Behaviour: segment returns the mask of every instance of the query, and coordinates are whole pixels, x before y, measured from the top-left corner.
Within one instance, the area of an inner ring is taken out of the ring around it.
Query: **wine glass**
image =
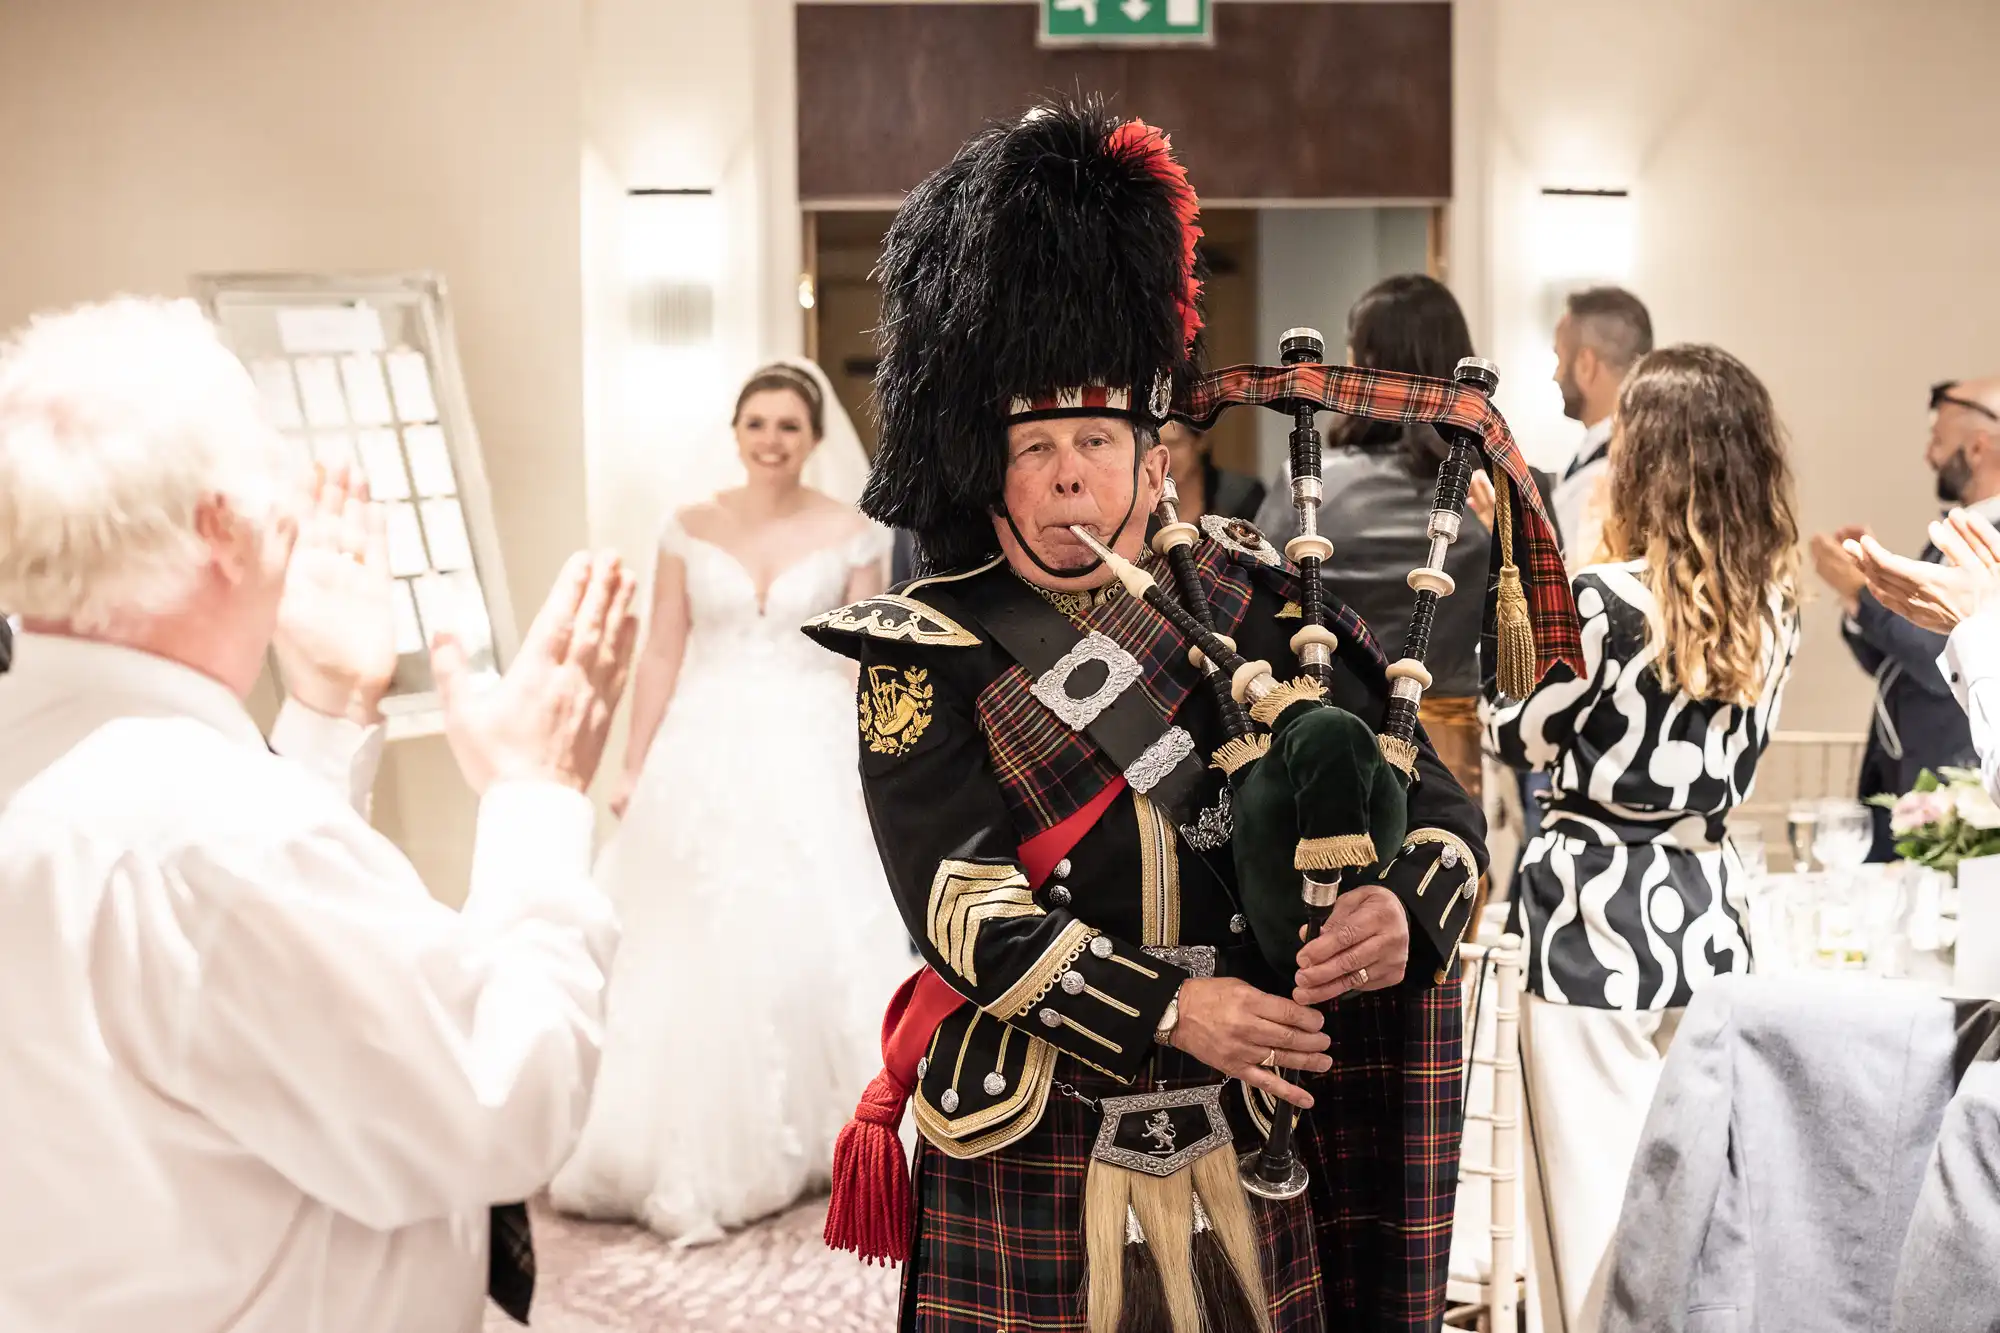
[[[1869,809],[1857,801],[1830,799],[1819,803],[1815,812],[1815,830],[1812,837],[1812,853],[1829,871],[1839,875],[1850,875],[1865,861],[1873,841],[1873,821]]]
[[[1754,883],[1763,879],[1768,874],[1768,860],[1764,832],[1760,824],[1746,823],[1728,829],[1728,839],[1735,849],[1746,878]]]
[[[1856,876],[1872,844],[1873,822],[1868,808],[1853,800],[1830,799],[1820,802],[1816,810],[1812,852],[1828,872],[1818,894],[1819,962],[1849,969],[1866,965],[1866,945],[1861,923],[1861,889]]]
[[[1795,873],[1804,874],[1811,869],[1813,844],[1816,831],[1818,803],[1811,800],[1794,800],[1788,808],[1787,831],[1793,854]]]

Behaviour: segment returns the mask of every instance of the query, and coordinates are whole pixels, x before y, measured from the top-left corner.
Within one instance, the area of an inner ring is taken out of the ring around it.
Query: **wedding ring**
[[[1369,978],[1368,969],[1364,966],[1357,969],[1353,974],[1354,985],[1357,989],[1366,986]]]
[[[1275,1070],[1278,1067],[1277,1062],[1277,1051],[1274,1047],[1264,1061],[1260,1062],[1260,1066]]]

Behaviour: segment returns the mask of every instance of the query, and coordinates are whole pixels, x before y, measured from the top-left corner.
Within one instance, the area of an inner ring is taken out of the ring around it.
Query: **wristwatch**
[[[1163,1046],[1171,1046],[1173,1035],[1179,1020],[1179,989],[1169,1001],[1155,1029],[1154,1036],[1156,1043]]]

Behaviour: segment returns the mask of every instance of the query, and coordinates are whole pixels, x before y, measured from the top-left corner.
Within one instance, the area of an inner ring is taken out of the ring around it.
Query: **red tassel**
[[[886,1069],[873,1080],[864,1094],[855,1119],[842,1129],[835,1144],[833,1163],[833,1191],[823,1235],[830,1249],[852,1251],[868,1263],[898,1264],[907,1261],[915,1222],[910,1172],[897,1131],[909,1090],[899,1087]]]

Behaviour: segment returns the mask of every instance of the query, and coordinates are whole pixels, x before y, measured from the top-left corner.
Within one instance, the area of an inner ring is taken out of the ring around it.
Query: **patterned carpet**
[[[898,1270],[870,1267],[826,1249],[820,1239],[827,1203],[822,1197],[710,1246],[677,1251],[643,1228],[585,1222],[560,1216],[541,1204],[532,1211],[539,1272],[532,1333],[718,1333],[768,1329],[815,1333],[889,1333],[895,1325]],[[520,1333],[518,1328],[489,1305],[485,1333]]]

